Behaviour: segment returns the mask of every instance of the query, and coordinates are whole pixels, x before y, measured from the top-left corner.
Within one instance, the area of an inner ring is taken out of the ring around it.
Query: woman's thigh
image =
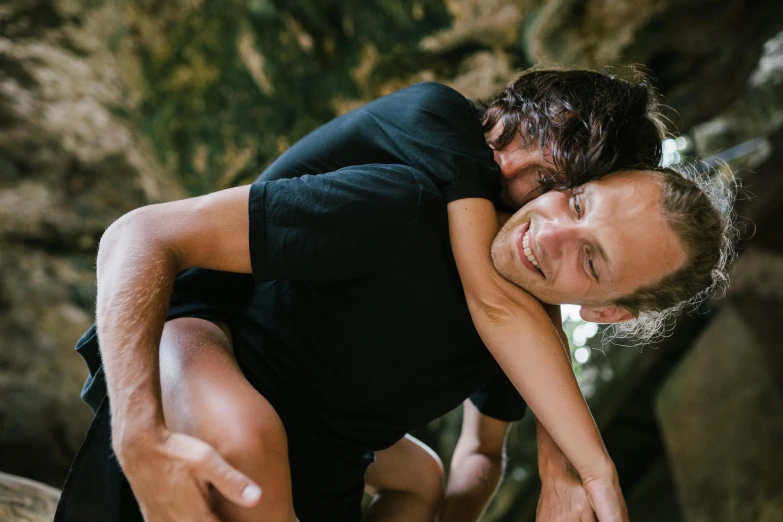
[[[230,463],[257,482],[263,491],[260,503],[253,509],[240,508],[214,493],[214,509],[225,522],[240,522],[256,520],[292,522],[296,520],[293,508],[286,433],[279,416],[271,405],[244,377],[234,357],[228,329],[206,320],[193,318],[181,318],[167,322],[163,332],[160,348],[160,367],[164,417],[169,429],[196,437],[210,444]]]

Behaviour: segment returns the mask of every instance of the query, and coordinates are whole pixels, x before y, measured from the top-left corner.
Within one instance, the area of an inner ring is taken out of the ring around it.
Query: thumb
[[[202,459],[196,472],[198,477],[211,485],[226,498],[235,504],[246,507],[252,507],[259,501],[262,493],[261,488],[247,476],[232,466],[216,451],[211,448],[206,457]]]

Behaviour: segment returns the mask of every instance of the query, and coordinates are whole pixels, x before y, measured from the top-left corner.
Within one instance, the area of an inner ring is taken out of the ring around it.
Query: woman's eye
[[[535,135],[537,131],[535,124],[531,122],[528,122],[527,126],[528,136],[531,137],[535,136]]]
[[[547,187],[551,185],[552,179],[546,174],[542,171],[540,171],[539,174],[539,184]]]

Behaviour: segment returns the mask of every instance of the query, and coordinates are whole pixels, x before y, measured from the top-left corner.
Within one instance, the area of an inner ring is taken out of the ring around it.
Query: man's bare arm
[[[501,481],[503,471],[505,442],[510,423],[483,415],[469,399],[462,404],[464,409],[462,430],[451,463],[440,521],[445,522],[475,522],[481,518]]]
[[[98,256],[97,326],[112,412],[113,447],[137,497],[146,520],[163,521],[189,519],[212,520],[206,500],[207,484],[211,484],[232,501],[244,505],[254,505],[260,493],[248,478],[232,468],[210,447],[201,441],[167,431],[163,423],[159,378],[158,349],[175,277],[180,270],[199,267],[238,272],[251,272],[248,236],[248,187],[244,186],[192,199],[143,207],[123,216],[109,227],[101,240]]]

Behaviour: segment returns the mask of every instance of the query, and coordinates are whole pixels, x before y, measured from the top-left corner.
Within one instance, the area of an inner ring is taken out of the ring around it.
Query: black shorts
[[[351,461],[338,453],[327,439],[298,426],[285,423],[288,439],[294,506],[298,519],[302,522],[358,522],[361,517],[361,505],[366,467],[372,460],[371,455]],[[85,439],[69,472],[57,509],[54,522],[142,522],[139,507],[111,449],[111,435],[108,399],[104,399],[100,405]]]
[[[90,373],[82,393],[84,400],[92,407],[95,415],[84,441],[69,471],[57,509],[55,522],[142,522],[139,507],[112,451],[109,406],[96,332],[94,325],[77,342],[77,350],[87,363]],[[310,427],[303,419],[299,419],[270,399],[283,422],[287,434],[294,506],[300,522],[359,522],[361,515],[361,506],[366,468],[373,460],[373,454],[348,450]],[[230,313],[242,305],[241,288],[245,285],[252,287],[252,276],[216,273],[212,275],[200,273],[198,281],[199,293],[189,293],[189,274],[182,274],[178,279],[168,318],[195,317],[224,322]],[[218,302],[207,296],[231,296],[231,302]],[[216,292],[203,294],[204,284],[213,283]],[[269,398],[275,395],[270,389]]]

